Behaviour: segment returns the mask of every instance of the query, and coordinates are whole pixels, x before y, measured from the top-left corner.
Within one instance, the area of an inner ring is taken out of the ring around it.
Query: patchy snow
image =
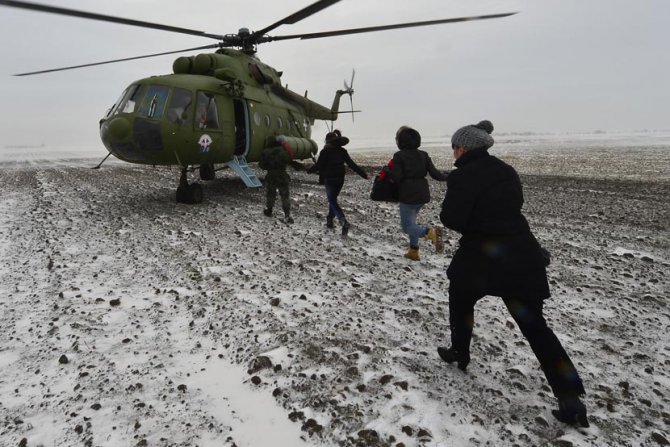
[[[574,360],[585,382],[591,429],[579,429],[561,424],[550,415],[556,403],[529,348],[499,299],[489,297],[478,303],[471,365],[466,374],[440,361],[434,348],[449,344],[446,268],[459,236],[447,232],[447,255],[437,256],[424,241],[419,264],[403,259],[406,241],[399,229],[397,206],[368,201],[370,183],[349,175],[340,200],[353,226],[349,239],[325,228],[325,196],[315,176],[291,171],[294,225],[263,216],[264,190],[249,190],[227,170],[204,186],[205,202],[194,207],[173,202],[179,171],[111,162],[99,170],[87,169],[99,160],[67,154],[21,161],[3,159],[0,171],[0,325],[0,445],[16,446],[25,438],[28,446],[98,445],[103,446],[290,446],[313,445],[335,446],[558,445],[562,446],[661,445],[669,438],[669,263],[668,146],[653,168],[666,173],[656,177],[620,163],[621,147],[611,148],[617,157],[601,158],[601,150],[582,153],[576,173],[565,155],[551,169],[546,154],[502,147],[500,156],[518,166],[525,186],[526,213],[540,241],[553,253],[549,276],[554,297],[546,303],[546,317]],[[351,151],[354,158],[374,173],[393,152],[390,148],[380,153]],[[431,182],[434,201],[421,211],[420,221],[435,224],[445,184]],[[430,150],[440,168],[451,166],[450,151]]]

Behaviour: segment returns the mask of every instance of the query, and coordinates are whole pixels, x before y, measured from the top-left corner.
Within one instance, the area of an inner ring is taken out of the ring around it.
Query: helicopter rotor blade
[[[201,31],[142,21],[111,16],[71,9],[63,8],[41,4],[14,0],[0,0],[0,6],[4,6],[31,10],[82,18],[128,25],[192,35],[211,38],[219,40],[224,40],[225,36],[208,33]]]
[[[119,62],[141,59],[184,52],[195,51],[199,50],[216,48],[220,47],[220,44],[211,44],[209,45],[186,49],[152,54],[140,56],[117,59],[93,63],[79,65],[59,68],[43,70],[38,71],[15,74],[12,76],[26,76],[39,74],[52,72],[69,70],[93,66],[108,64]]]
[[[291,39],[309,39],[320,38],[363,33],[397,29],[451,23],[489,19],[500,18],[517,14],[517,12],[507,13],[478,16],[463,17],[437,20],[436,20],[377,26],[351,29],[312,33],[302,34],[267,37],[268,41],[284,40]]]
[[[253,33],[254,39],[257,39],[264,35],[268,32],[284,24],[294,24],[340,1],[341,0],[320,0],[302,9],[267,27]]]

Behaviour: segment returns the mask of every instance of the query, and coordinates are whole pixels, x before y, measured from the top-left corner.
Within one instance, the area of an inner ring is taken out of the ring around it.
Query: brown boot
[[[437,253],[443,253],[444,249],[443,235],[443,231],[441,227],[431,227],[426,234],[425,238],[431,241],[434,245]]]
[[[409,250],[405,253],[404,257],[414,261],[420,261],[419,250],[418,248],[409,248]]]

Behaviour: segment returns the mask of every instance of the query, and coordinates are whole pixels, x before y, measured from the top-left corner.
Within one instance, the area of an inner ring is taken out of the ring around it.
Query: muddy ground
[[[6,165],[0,171],[0,442],[3,446],[34,445],[247,445],[235,427],[257,423],[240,416],[236,424],[221,406],[212,381],[231,365],[244,368],[242,379],[216,386],[242,389],[271,398],[308,445],[347,446],[549,445],[554,446],[653,446],[670,444],[669,254],[670,180],[595,178],[579,175],[544,175],[519,163],[526,199],[525,212],[539,240],[554,256],[548,271],[554,297],[546,303],[546,317],[573,359],[585,382],[591,429],[578,429],[556,422],[549,411],[556,405],[534,356],[499,299],[490,297],[478,303],[471,364],[466,374],[440,361],[434,349],[449,342],[446,268],[459,236],[447,231],[447,253],[438,256],[424,241],[419,264],[402,258],[407,241],[400,233],[396,206],[369,201],[370,182],[350,174],[340,200],[353,228],[347,240],[325,227],[325,196],[315,176],[292,172],[293,226],[262,215],[264,191],[247,189],[230,171],[220,171],[216,181],[204,182],[205,201],[197,206],[174,203],[178,170],[110,163],[97,172],[76,161],[52,165]],[[420,222],[436,223],[444,185],[431,182],[434,200],[421,211]],[[359,156],[369,173],[377,171],[385,156]]]

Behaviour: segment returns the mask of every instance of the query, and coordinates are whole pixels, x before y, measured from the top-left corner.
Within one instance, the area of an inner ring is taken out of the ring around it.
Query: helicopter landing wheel
[[[201,203],[203,199],[203,195],[202,186],[198,183],[194,183],[189,185],[182,185],[177,188],[176,195],[176,201],[179,203],[196,204]]]
[[[199,173],[201,180],[214,180],[215,178],[215,172],[214,165],[212,164],[203,164],[205,165],[200,165],[199,169]]]
[[[177,203],[197,204],[202,202],[203,198],[202,186],[198,183],[189,184],[187,178],[187,168],[183,166],[181,173],[179,185],[176,192],[176,199]]]

